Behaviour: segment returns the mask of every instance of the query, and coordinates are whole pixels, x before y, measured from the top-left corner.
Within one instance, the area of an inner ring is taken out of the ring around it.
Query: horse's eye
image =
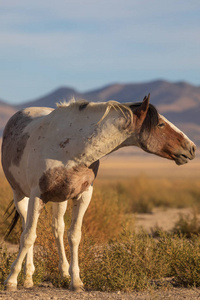
[[[159,122],[158,127],[163,128],[165,125],[165,123],[160,123]]]

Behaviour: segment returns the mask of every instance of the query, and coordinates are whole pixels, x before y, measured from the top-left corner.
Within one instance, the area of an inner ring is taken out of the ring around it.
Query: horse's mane
[[[149,128],[150,132],[151,130],[151,129],[158,125],[159,121],[159,115],[157,109],[151,104],[149,104],[149,106],[148,110],[147,115],[143,123],[144,128]]]
[[[111,100],[105,103],[106,107],[106,108],[104,113],[102,117],[98,122],[97,124],[100,124],[106,117],[109,113],[111,109],[113,109],[122,113],[126,119],[130,117],[131,121],[133,118],[134,109],[138,108],[142,103],[142,102],[133,103],[128,105],[126,104],[122,104],[116,101],[112,100]],[[157,109],[151,104],[149,104],[149,106],[146,117],[142,125],[141,132],[144,133],[144,132],[149,135],[152,129],[158,124],[159,116]],[[58,108],[72,107],[76,106],[79,110],[80,111],[84,110],[89,104],[93,106],[95,106],[95,104],[100,104],[97,102],[90,102],[84,99],[77,100],[76,101],[74,97],[68,102],[64,101],[56,104]]]
[[[143,124],[144,129],[150,128],[148,129],[150,130],[155,127],[158,123],[159,119],[159,114],[157,110],[154,105],[150,104],[149,105],[149,106],[146,117]],[[138,103],[134,103],[129,107],[133,108],[133,109],[138,107],[141,106],[142,102],[136,102]]]
[[[56,107],[59,108],[69,107],[69,106],[74,104],[78,102],[78,100],[77,102],[73,96],[69,101],[64,100],[56,103]]]
[[[149,136],[152,130],[158,125],[159,121],[159,114],[157,110],[154,105],[150,104],[149,105],[149,106],[146,117],[142,125],[140,133],[142,138],[145,139],[147,139]],[[139,107],[142,103],[143,102],[139,102],[134,104],[132,104],[131,107],[133,109]]]
[[[102,122],[103,120],[109,113],[112,108],[117,111],[120,111],[125,118],[128,119],[127,112],[131,120],[133,119],[133,113],[131,109],[131,108],[116,101],[112,100],[111,100],[107,102],[107,105],[106,110],[104,114],[98,123],[98,124]]]
[[[110,101],[103,103],[106,107],[105,111],[102,117],[98,122],[97,124],[100,124],[106,117],[109,113],[111,109],[113,109],[117,111],[120,111],[125,118],[127,119],[128,118],[127,111],[132,121],[133,113],[130,107],[113,100],[110,100]],[[56,104],[58,108],[73,107],[75,106],[80,109],[78,110],[80,111],[84,110],[88,105],[89,104],[94,107],[96,105],[94,104],[99,104],[99,102],[88,102],[87,100],[81,99],[76,101],[74,97],[68,102],[65,101],[57,103]]]

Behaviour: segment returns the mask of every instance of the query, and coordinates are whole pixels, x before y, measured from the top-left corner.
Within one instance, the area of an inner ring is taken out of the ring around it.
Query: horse
[[[121,104],[115,101],[102,102],[96,103],[82,100],[59,103],[56,109],[41,107],[26,108],[18,112],[10,118],[3,132],[2,153],[2,164],[5,175],[13,191],[16,212],[15,218],[22,217],[23,231],[20,240],[20,248],[18,256],[11,267],[11,271],[5,283],[6,290],[17,290],[17,278],[22,266],[22,262],[25,258],[25,276],[24,287],[29,288],[33,286],[32,276],[35,268],[33,262],[33,247],[36,237],[36,229],[39,216],[42,209],[47,202],[52,202],[53,219],[52,226],[59,253],[59,269],[63,277],[71,276],[70,289],[76,291],[84,290],[79,272],[78,255],[78,249],[81,237],[81,230],[83,218],[92,196],[93,183],[97,175],[100,159],[105,156],[123,147],[130,146],[137,146],[145,151],[174,161],[178,165],[184,164],[195,157],[195,144],[182,132],[164,117],[158,113],[157,109],[150,103],[150,94],[138,103],[127,103]],[[64,228],[64,215],[70,198],[73,203],[71,226],[68,231],[68,240],[70,248],[71,261],[69,266],[65,253],[63,240]]]

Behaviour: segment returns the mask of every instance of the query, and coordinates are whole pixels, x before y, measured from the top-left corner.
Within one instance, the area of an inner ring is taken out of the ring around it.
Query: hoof
[[[71,291],[76,292],[84,292],[85,290],[83,286],[71,286],[70,289]]]
[[[70,276],[68,272],[64,272],[62,273],[61,274],[61,278],[64,279],[70,279]]]
[[[33,287],[33,281],[31,280],[25,280],[24,283],[24,288],[28,288],[26,289],[31,288]]]
[[[17,291],[17,285],[12,283],[5,283],[5,290],[10,291]]]

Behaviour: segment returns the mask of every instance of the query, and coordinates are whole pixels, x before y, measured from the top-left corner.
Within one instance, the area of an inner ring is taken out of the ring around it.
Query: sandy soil
[[[181,216],[183,216],[192,218],[193,216],[193,210],[190,208],[171,208],[167,209],[159,208],[154,208],[151,214],[136,214],[135,217],[135,224],[137,229],[142,228],[150,234],[152,229],[159,228],[165,231],[169,231],[173,229],[175,224],[179,219],[181,214]]]
[[[52,300],[71,299],[81,299],[85,300],[94,299],[98,300],[99,299],[112,299],[119,300],[123,299],[148,300],[153,299],[157,300],[164,299],[169,299],[184,300],[182,299],[193,300],[200,299],[200,290],[198,289],[173,288],[169,290],[164,290],[164,289],[156,291],[151,291],[128,293],[117,292],[113,293],[101,292],[94,291],[88,292],[75,293],[67,290],[50,287],[35,287],[32,289],[27,290],[25,289],[20,289],[15,292],[10,292],[4,291],[0,292],[0,299],[6,300],[33,299],[43,299],[47,300],[54,299]]]

